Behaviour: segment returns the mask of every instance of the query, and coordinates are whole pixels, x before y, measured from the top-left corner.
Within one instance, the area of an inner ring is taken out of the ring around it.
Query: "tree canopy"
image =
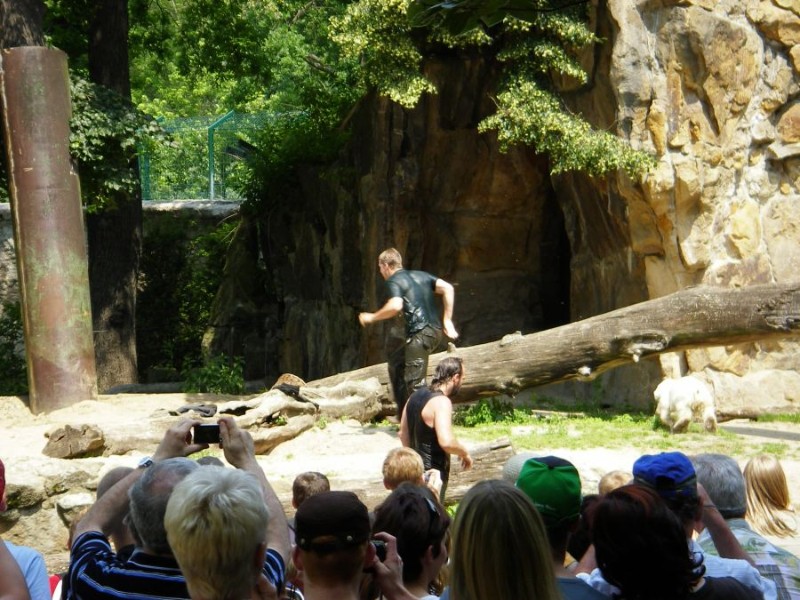
[[[521,143],[549,156],[553,173],[578,169],[597,176],[620,168],[637,177],[653,165],[655,160],[612,133],[596,129],[566,107],[553,81],[566,76],[581,86],[588,81],[577,54],[592,44],[603,43],[587,28],[588,3],[561,0],[129,0],[131,83],[134,111],[126,102],[86,83],[90,0],[48,0],[45,26],[48,42],[65,50],[70,57],[75,105],[73,152],[81,164],[84,189],[98,206],[115,190],[132,185],[134,173],[110,172],[102,166],[112,146],[130,155],[149,138],[159,140],[156,126],[145,115],[164,117],[222,114],[232,109],[244,112],[267,111],[287,116],[273,121],[254,142],[260,151],[250,177],[250,196],[257,197],[263,190],[291,184],[291,166],[299,162],[330,159],[346,136],[347,120],[360,99],[373,89],[406,107],[414,107],[423,94],[437,94],[436,84],[425,76],[425,60],[442,53],[486,52],[501,64],[501,81],[492,98],[497,110],[478,125],[481,132],[496,132],[503,149]]]

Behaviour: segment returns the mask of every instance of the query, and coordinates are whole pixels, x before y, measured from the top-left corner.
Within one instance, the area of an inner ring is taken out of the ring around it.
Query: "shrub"
[[[0,395],[19,395],[28,393],[28,385],[24,346],[24,341],[20,303],[4,302],[0,314]]]
[[[184,391],[191,393],[207,393],[240,394],[244,393],[244,378],[243,374],[244,362],[240,356],[232,359],[222,355],[218,355],[210,358],[203,366],[193,369],[188,372],[184,386]]]

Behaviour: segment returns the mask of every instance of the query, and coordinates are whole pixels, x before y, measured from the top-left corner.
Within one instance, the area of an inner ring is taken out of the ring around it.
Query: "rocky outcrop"
[[[404,110],[383,98],[367,98],[355,119],[352,146],[335,170],[304,172],[304,189],[289,207],[271,212],[262,230],[261,250],[268,258],[272,290],[273,337],[280,340],[278,369],[314,378],[380,361],[398,334],[389,324],[361,332],[355,325],[355,313],[382,303],[382,284],[375,271],[375,258],[382,248],[395,245],[405,254],[408,267],[426,269],[457,284],[455,319],[465,346],[481,343],[518,330],[526,333],[585,318],[698,284],[731,287],[796,280],[800,229],[800,124],[797,4],[787,1],[611,0],[598,3],[591,20],[598,36],[607,41],[581,58],[592,79],[585,87],[563,89],[568,103],[598,127],[611,129],[658,158],[658,165],[640,184],[619,173],[596,180],[577,173],[550,177],[546,159],[520,147],[502,155],[492,135],[477,135],[474,125],[493,108],[487,103],[497,76],[482,56],[439,57],[426,64],[426,72],[441,90],[438,95],[425,97],[414,110]],[[786,342],[690,351],[606,374],[598,384],[570,384],[545,392],[585,400],[651,405],[653,389],[662,375],[677,376],[694,372],[715,386],[718,404],[738,401],[738,387],[752,386],[765,368],[785,400],[772,408],[793,409],[800,390],[792,390],[793,373],[800,365],[796,343]]]
[[[596,10],[597,32],[610,41],[594,59],[593,82],[570,97],[571,104],[597,125],[611,127],[637,147],[656,154],[659,166],[639,185],[620,175],[594,187],[591,201],[572,204],[580,216],[605,205],[607,215],[624,214],[622,229],[627,231],[631,263],[642,266],[630,275],[641,275],[647,297],[659,297],[691,285],[704,284],[735,288],[760,283],[797,281],[800,241],[800,147],[798,143],[798,96],[800,92],[800,8],[790,0],[710,1],[701,0],[661,1],[608,0]],[[678,356],[662,356],[662,368],[668,377],[694,372],[713,385],[718,404],[733,411],[746,398],[769,410],[795,410],[800,399],[798,343],[790,341],[688,351]],[[601,273],[609,252],[588,246],[582,253],[573,242],[573,255],[593,273]],[[569,175],[556,181],[557,194],[586,198],[584,178]],[[602,292],[614,302],[627,302],[612,282],[606,282]],[[596,219],[578,216],[575,223],[597,223]],[[598,305],[591,300],[584,310],[593,311]],[[582,300],[573,295],[573,313]]]

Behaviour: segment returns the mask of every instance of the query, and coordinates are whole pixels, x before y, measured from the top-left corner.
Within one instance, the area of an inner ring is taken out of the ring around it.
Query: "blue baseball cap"
[[[665,452],[654,455],[645,455],[639,458],[633,465],[634,482],[653,488],[663,499],[670,499],[678,497],[697,497],[697,479],[695,469],[687,456],[680,452]]]

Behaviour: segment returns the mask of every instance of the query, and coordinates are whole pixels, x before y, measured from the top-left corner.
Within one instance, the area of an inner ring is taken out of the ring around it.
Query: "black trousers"
[[[390,380],[398,410],[397,416],[400,418],[409,396],[418,388],[426,385],[426,376],[428,368],[428,359],[431,354],[446,349],[446,338],[442,330],[431,326],[427,326],[406,339],[405,344],[391,353],[388,359],[388,365]]]

